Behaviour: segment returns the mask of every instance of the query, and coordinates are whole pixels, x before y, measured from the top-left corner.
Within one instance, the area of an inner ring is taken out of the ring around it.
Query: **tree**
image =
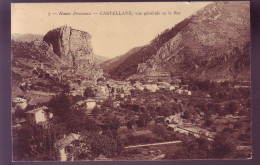
[[[97,79],[97,82],[101,81],[102,82],[106,81],[105,80],[102,76],[101,78]]]
[[[142,113],[139,117],[137,121],[136,122],[137,126],[140,127],[146,127],[147,124],[150,120],[150,118],[148,114]]]
[[[230,114],[234,115],[234,114],[238,109],[239,108],[236,102],[233,101],[231,102],[227,105],[225,109],[228,111],[229,111]]]
[[[234,140],[230,135],[228,132],[223,132],[221,133],[216,135],[212,146],[212,152],[213,158],[227,158],[234,152],[235,148]]]
[[[103,103],[103,104],[101,108],[102,109],[105,107],[112,107],[113,105],[113,100],[110,98],[106,99]]]
[[[69,111],[70,111],[71,102],[67,95],[65,93],[61,93],[60,95],[55,96],[49,101],[48,105],[50,108],[50,109],[54,116],[59,116],[63,118],[65,114]]]
[[[241,109],[238,114],[240,116],[245,116],[249,114],[249,112],[245,109]]]
[[[167,99],[167,98],[163,93],[160,98],[160,100],[166,101]]]
[[[149,92],[151,91],[146,88],[144,88],[143,93],[147,94],[151,93]],[[140,92],[140,91],[139,90],[139,92]]]
[[[168,156],[172,159],[209,159],[211,155],[210,154],[209,145],[210,147],[210,145],[206,139],[202,138],[194,139],[194,137],[191,137],[187,139],[181,139],[182,143],[179,149],[171,156]]]
[[[212,119],[208,119],[206,120],[204,125],[207,127],[209,127],[213,124],[213,120]]]
[[[94,97],[95,95],[94,91],[91,87],[87,87],[84,92],[84,96],[88,98],[90,97]]]
[[[199,102],[196,107],[198,108],[203,112],[204,112],[208,111],[207,107],[205,103],[206,102]]]
[[[80,80],[75,81],[79,84],[77,85],[81,85],[81,80]]]
[[[199,90],[198,86],[192,86],[191,90],[194,91],[198,91]]]
[[[119,128],[121,124],[119,120],[116,116],[110,116],[110,115],[106,117],[103,122],[109,130],[113,131],[115,134],[116,132]]]
[[[65,119],[64,120],[66,124],[66,128],[68,132],[77,133],[82,131],[83,129],[84,131],[83,127],[83,123],[82,119],[78,118],[80,117],[78,116],[74,113],[71,111],[69,112],[67,112],[65,116]]]
[[[164,104],[163,107],[162,106],[160,113],[159,111],[160,115],[162,115],[166,117],[170,116],[171,114],[172,116],[171,106],[170,108],[169,104]]]
[[[158,136],[158,137],[165,138],[167,135],[167,131],[165,127],[166,126],[159,124],[161,125],[154,125],[153,129],[152,127],[152,132]]]
[[[222,108],[220,104],[219,103],[215,103],[217,104],[214,104],[213,109],[215,113],[217,113],[221,112]]]
[[[225,87],[229,86],[229,82],[227,81],[223,81],[225,82],[221,82],[220,86]]]
[[[87,128],[85,127],[84,126],[86,118],[86,116],[83,110],[71,110],[67,112],[64,117],[64,121],[66,124],[66,128],[68,132],[76,133],[84,131]]]
[[[191,116],[191,112],[186,110],[181,117],[185,119],[191,119],[192,115]]]
[[[127,122],[127,128],[129,129],[133,129],[133,124],[134,126],[135,122],[134,120],[131,120]]]
[[[86,118],[88,119],[85,119],[84,124],[85,129],[88,131],[92,131],[97,132],[99,129],[98,124],[97,126],[96,121],[90,118]]]
[[[220,92],[222,91],[218,92],[218,97],[221,101],[222,100],[227,98],[227,92],[224,91]]]
[[[98,115],[102,113],[101,109],[98,107],[96,105],[92,111],[93,117],[96,119]]]
[[[15,111],[14,116],[15,114],[15,118],[16,116],[20,121],[20,119],[25,117],[25,113],[23,109],[22,111],[22,109],[18,107]]]
[[[70,91],[70,85],[67,83],[62,83],[62,85],[63,93],[64,93],[68,94]]]
[[[95,156],[99,156],[100,154],[104,155],[108,157],[112,157],[116,155],[117,155],[117,145],[116,141],[112,138],[105,135],[93,134],[91,141],[91,149],[94,155]]]
[[[181,83],[182,85],[186,85],[187,83],[187,81],[183,78],[181,78]]]
[[[132,110],[136,112],[139,112],[140,110],[140,106],[137,104],[133,104],[131,107]]]
[[[251,98],[248,98],[246,103],[246,107],[249,108],[251,108],[252,100]]]
[[[208,91],[210,89],[211,85],[210,81],[208,80],[204,80],[206,81],[197,81],[197,85],[199,89],[200,90],[204,91]]]
[[[13,149],[14,149],[14,153],[18,158],[19,159],[23,159],[25,155],[29,155],[29,154],[31,150],[31,145],[33,145],[33,137],[32,139],[33,134],[33,130],[31,126],[29,125],[23,125],[21,129],[17,132],[18,135],[15,143]]]
[[[135,84],[136,80],[135,79],[131,79],[130,81],[131,85]]]

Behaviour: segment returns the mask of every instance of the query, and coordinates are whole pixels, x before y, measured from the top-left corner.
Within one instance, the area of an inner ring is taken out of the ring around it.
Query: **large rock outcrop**
[[[86,32],[81,31],[73,29],[68,26],[64,26],[50,31],[44,36],[43,41],[44,41],[50,45],[52,45],[54,53],[58,55],[65,63],[71,66],[75,66],[83,62],[92,63],[93,63],[93,59],[94,57],[91,42],[91,35]]]
[[[51,47],[52,47],[54,53],[60,57],[61,63],[65,66],[69,68],[76,73],[82,74],[90,78],[92,76],[96,78],[102,77],[103,76],[103,72],[99,67],[94,61],[95,57],[94,58],[93,50],[91,42],[91,36],[89,33],[82,31],[74,29],[68,26],[64,26],[50,31],[43,37],[43,41],[44,41]]]

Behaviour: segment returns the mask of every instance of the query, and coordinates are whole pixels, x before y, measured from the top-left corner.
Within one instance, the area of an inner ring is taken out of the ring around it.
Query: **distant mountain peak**
[[[24,34],[16,33],[12,33],[11,35],[11,39],[15,41],[24,42],[40,41],[44,40],[43,39],[43,35],[37,34]]]

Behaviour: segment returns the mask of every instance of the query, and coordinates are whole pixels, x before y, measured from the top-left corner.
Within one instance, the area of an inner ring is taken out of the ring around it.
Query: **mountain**
[[[100,64],[100,66],[104,71],[105,72],[109,73],[109,72],[115,68],[116,68],[122,63],[129,57],[133,54],[141,49],[143,47],[137,47],[133,48],[123,55],[117,56],[109,60],[105,61],[104,62]]]
[[[12,40],[20,42],[27,42],[36,41],[34,40],[42,41],[43,39],[43,35],[37,34],[24,34],[15,33],[11,34],[11,36]]]
[[[148,75],[154,72],[169,72],[176,77],[193,78],[216,80],[250,80],[250,15],[249,2],[244,2],[214,2],[205,7],[176,25],[172,29],[167,29],[149,43],[130,55],[123,61],[117,60],[117,66],[109,70],[109,74],[112,78],[119,79],[124,79],[139,76],[139,77]],[[105,66],[109,68],[111,66]]]
[[[27,42],[12,40],[11,46],[12,64],[12,80],[13,96],[20,95],[30,97],[33,95],[28,91],[54,92],[56,93],[62,90],[71,83],[80,80],[92,80],[94,81],[103,76],[103,71],[95,61],[96,56],[93,53],[91,41],[91,35],[86,32],[74,29],[68,26],[62,26],[64,27],[57,28],[50,31],[44,36],[42,41],[38,40]]]

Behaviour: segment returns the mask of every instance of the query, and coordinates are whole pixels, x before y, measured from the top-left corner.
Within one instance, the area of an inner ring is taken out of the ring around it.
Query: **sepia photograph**
[[[24,161],[118,161],[207,160],[241,160],[252,159],[252,118],[251,73],[250,1],[192,1],[190,2],[126,2],[36,3],[11,3],[11,59],[12,105],[11,110],[12,162]]]

